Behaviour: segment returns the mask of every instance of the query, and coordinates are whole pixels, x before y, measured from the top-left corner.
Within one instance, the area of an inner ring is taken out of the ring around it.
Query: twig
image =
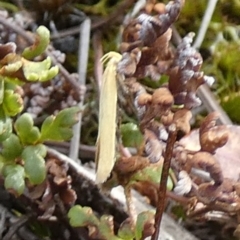
[[[159,188],[158,193],[158,202],[155,217],[155,231],[151,239],[152,240],[158,240],[159,235],[160,231],[160,227],[163,214],[165,205],[166,194],[167,188],[167,181],[169,174],[169,170],[170,168],[174,145],[176,141],[177,134],[177,130],[175,124],[173,124],[169,126],[169,134],[167,142],[166,149],[164,156],[164,160]]]
[[[8,28],[12,30],[16,33],[22,36],[29,44],[33,44],[34,42],[34,41],[30,35],[25,32],[25,30],[18,25],[13,25],[15,24],[9,21],[5,18],[1,16],[0,17],[0,23],[7,27]]]
[[[101,33],[98,31],[96,31],[93,35],[93,41],[94,59],[94,69],[95,81],[97,82],[98,90],[98,94],[100,98],[100,89],[102,81],[103,70],[103,66],[101,63],[100,59],[102,58],[103,54],[103,48],[101,42]]]
[[[81,144],[79,146],[79,157],[83,159],[94,159],[96,150],[96,146],[93,146]],[[70,143],[68,142],[52,142],[49,141],[45,142],[46,145],[55,149],[59,149],[58,151],[64,154],[66,154],[69,152],[68,150],[70,146]],[[137,154],[137,150],[134,148],[126,148],[128,149],[124,149],[126,156],[130,157],[131,155],[135,155]]]
[[[4,207],[2,211],[1,211],[0,226],[0,238],[2,236],[3,232],[4,232],[6,227],[5,225],[6,217],[6,213],[7,211]]]
[[[62,161],[69,164],[76,172],[77,173],[83,176],[91,181],[95,181],[95,174],[88,171],[75,161],[74,160],[59,152],[53,149],[49,148],[47,148],[47,151],[49,155],[55,157],[61,161]]]
[[[80,158],[89,159],[94,159],[95,155],[96,148],[95,146],[91,146],[82,144],[80,144],[78,149],[79,153],[78,153]],[[59,152],[66,154],[70,153],[69,152],[70,143],[68,142],[54,142],[49,141],[45,142],[46,145],[55,149],[59,149]]]
[[[95,30],[99,28],[103,28],[105,26],[114,24],[117,21],[121,22],[122,20],[121,18],[119,21],[119,16],[123,15],[126,9],[130,8],[133,4],[136,1],[134,0],[124,0],[126,1],[122,1],[110,15],[106,17],[93,22],[91,26],[91,30]],[[65,37],[71,35],[73,35],[79,33],[79,27],[73,27],[67,30],[60,31],[56,34],[51,35],[51,40],[52,40]]]
[[[59,68],[60,73],[64,76],[65,80],[69,82],[73,89],[73,90],[77,95],[77,96],[81,95],[82,91],[82,89],[81,87],[77,82],[74,77],[73,78],[63,65],[59,63],[53,54],[48,50],[45,51],[45,52],[47,56],[50,56],[52,61],[53,65],[57,65]],[[52,47],[51,47],[52,49],[54,48]]]
[[[232,125],[232,121],[231,120],[223,109],[216,100],[214,95],[213,94],[209,89],[209,87],[205,84],[201,86],[200,86],[197,92],[198,95],[203,102],[203,103],[205,107],[208,111],[209,112],[217,111],[219,114],[219,122],[222,124],[228,125]]]
[[[218,0],[208,0],[208,5],[207,5],[205,13],[198,32],[197,36],[193,45],[194,48],[199,49],[202,44],[203,41],[210,22],[214,11]]]
[[[18,230],[20,228],[29,220],[29,218],[25,216],[23,216],[16,221],[17,222],[12,223],[12,224],[8,232],[3,238],[3,240],[11,240],[13,236]]]
[[[64,76],[67,81],[72,85],[73,89],[77,94],[78,95],[80,94],[82,90],[79,85],[66,69],[58,62],[53,54],[48,50],[46,50],[45,53],[48,56],[50,56],[53,64],[58,66],[59,68],[60,73]],[[0,23],[12,30],[16,33],[22,36],[22,38],[26,40],[29,44],[33,44],[34,42],[34,40],[31,35],[26,32],[22,27],[18,25],[13,25],[15,24],[9,21],[5,18],[1,16],[0,17]],[[50,48],[54,49],[53,47]]]
[[[132,226],[134,226],[136,221],[136,216],[135,209],[133,205],[133,201],[131,193],[131,187],[129,186],[125,186],[124,189],[124,194],[126,198],[126,201],[127,211],[129,215],[130,221]]]
[[[24,225],[29,219],[29,217],[25,216],[23,216],[20,218],[16,216],[9,210],[1,204],[0,205],[0,212],[5,214],[4,215],[5,219],[7,219],[9,229],[4,238],[1,238],[2,237],[2,233],[0,233],[0,240],[1,239],[5,240],[9,240],[13,239],[13,234],[15,234],[17,230],[17,236],[23,240],[41,240],[43,239],[37,236],[33,233]],[[1,218],[1,225],[2,223],[2,216]]]
[[[78,60],[79,86],[85,86],[86,82],[86,78],[88,61],[89,46],[90,38],[90,30],[91,22],[89,18],[86,18],[81,25],[80,28],[79,45]],[[82,116],[82,112],[79,113],[79,118],[78,123],[74,125],[73,130],[73,136],[71,140],[69,155],[69,157],[75,160],[79,159],[78,158],[79,147],[81,131]],[[82,109],[83,105],[84,99],[83,96],[78,104],[79,108]]]

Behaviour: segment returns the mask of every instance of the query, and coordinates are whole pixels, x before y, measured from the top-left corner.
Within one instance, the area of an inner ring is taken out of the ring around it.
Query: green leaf
[[[23,70],[25,78],[29,81],[41,81],[41,82],[50,80],[58,74],[58,70],[59,70],[57,66],[51,67],[51,61],[50,57],[47,57],[46,59],[41,62],[33,62],[25,60],[23,66]]]
[[[2,173],[4,177],[5,177],[10,174],[14,174],[17,173],[21,175],[22,176],[24,176],[24,169],[21,165],[15,164],[8,164],[10,165],[5,165],[2,170]]]
[[[99,221],[95,215],[93,213],[92,209],[89,207],[82,207],[79,205],[75,205],[70,209],[68,213],[68,217],[70,220],[70,225],[74,227],[78,227],[87,226],[90,224],[96,226],[100,225],[99,224]]]
[[[153,224],[153,220],[155,215],[155,213],[151,211],[144,211],[146,212],[142,212],[138,215],[135,230],[135,234],[136,240],[140,240],[142,239],[144,230],[148,230],[150,232],[151,229],[146,229],[146,225],[149,228],[150,225]]]
[[[34,126],[34,123],[32,117],[29,113],[24,113],[17,119],[14,125],[16,131],[22,143],[26,145],[31,144],[36,144],[40,138],[40,132],[38,128]]]
[[[23,67],[22,67],[25,78],[29,81],[40,81],[42,82],[47,81],[53,78],[57,75],[59,70],[57,66],[51,67],[51,61],[50,57],[47,57],[46,59],[41,62],[35,62],[24,60],[23,63]]]
[[[24,161],[24,168],[26,176],[32,184],[39,184],[43,182],[46,177],[46,170],[44,157],[45,157],[47,152],[46,148],[43,144],[39,144],[35,146],[27,146],[23,151],[21,156]]]
[[[50,40],[50,34],[49,30],[45,27],[40,25],[36,31],[37,35],[35,41],[35,43],[31,46],[27,48],[25,48],[22,54],[23,57],[27,59],[32,59],[35,57],[40,55],[44,52],[48,45]]]
[[[22,111],[24,106],[23,105],[23,101],[20,95],[21,94],[16,93],[12,90],[5,90],[4,93],[3,108],[4,111],[6,115],[10,116],[14,116],[21,112]]]
[[[59,112],[56,116],[50,116],[46,118],[42,125],[41,130],[41,141],[52,140],[57,141],[70,140],[73,134],[72,131],[72,127],[78,120],[78,115],[79,111],[80,111],[78,107],[72,107],[63,110]]]
[[[125,124],[122,124],[120,128],[122,136],[123,145],[127,147],[139,147],[143,141],[143,136],[140,131],[137,125],[133,123],[129,123]]]
[[[136,181],[148,181],[152,183],[159,184],[162,172],[162,164],[161,162],[157,162],[159,163],[149,165],[143,169],[138,171],[134,174],[131,177],[131,183],[135,182]],[[168,177],[167,185],[167,189],[171,191],[173,187],[173,183],[170,177]]]
[[[3,148],[2,151],[2,155],[7,161],[11,161],[15,160],[15,158],[19,157],[21,155],[23,148],[23,147],[20,142],[19,138],[15,134],[11,134],[10,137],[5,140],[2,144]]]
[[[6,116],[5,115],[2,108],[1,110],[0,108],[0,142],[2,142],[6,140],[10,135],[12,132],[12,121],[10,117]]]
[[[95,216],[91,208],[87,207],[82,207],[79,205],[75,205],[70,209],[68,213],[68,217],[70,220],[70,225],[74,227],[82,227],[86,226],[89,227],[93,226],[95,227],[94,232],[91,233],[94,235],[96,234],[99,239],[114,240],[122,240],[114,235],[113,226],[113,217],[111,216],[103,215],[100,220]]]
[[[4,181],[4,185],[7,190],[10,190],[17,195],[21,195],[23,192],[25,187],[24,174],[24,170],[22,166],[15,164],[13,165],[7,165],[3,167],[3,174],[5,178]]]
[[[121,240],[121,239],[115,236],[114,233],[114,227],[113,218],[112,216],[104,215],[100,217],[100,225],[98,227],[99,234],[101,239],[114,240]]]
[[[4,103],[3,102],[4,96],[4,82],[3,77],[0,76],[0,104]]]
[[[239,92],[237,93],[232,93],[230,94],[226,97],[224,99],[221,103],[221,104],[223,108],[231,119],[236,123],[240,123],[240,114],[239,110],[240,102],[240,94]]]
[[[129,223],[129,219],[126,219],[120,226],[119,230],[118,231],[118,236],[123,239],[126,240],[130,240],[134,239],[135,235],[130,222]]]

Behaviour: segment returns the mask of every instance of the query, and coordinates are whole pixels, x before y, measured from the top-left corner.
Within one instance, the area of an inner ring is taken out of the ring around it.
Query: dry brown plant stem
[[[163,214],[165,206],[166,193],[167,189],[167,181],[169,174],[169,170],[170,168],[174,145],[176,141],[177,135],[177,129],[175,124],[171,124],[169,127],[169,134],[167,142],[166,149],[164,156],[164,160],[159,188],[158,193],[158,202],[156,210],[155,219],[155,231],[151,239],[152,240],[158,240],[158,239],[160,232],[160,227]]]
[[[124,188],[124,192],[126,199],[127,212],[128,212],[130,220],[131,225],[134,226],[136,221],[135,216],[136,216],[135,211],[135,209],[133,205],[133,201],[131,193],[131,187],[127,186],[125,187]]]
[[[96,31],[93,33],[92,46],[93,44],[93,49],[95,54],[94,55],[94,73],[98,89],[98,99],[100,96],[100,89],[102,81],[103,71],[103,66],[101,63],[101,59],[103,56],[102,36],[102,35],[100,31]]]

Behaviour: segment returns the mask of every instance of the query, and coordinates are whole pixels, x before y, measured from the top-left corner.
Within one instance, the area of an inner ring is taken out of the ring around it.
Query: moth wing
[[[116,134],[116,123],[117,101],[117,81],[116,60],[111,59],[108,63],[103,75],[103,79],[100,96],[99,124],[99,128],[97,142],[96,159],[95,159],[97,167],[96,174],[96,183],[103,183],[109,176],[111,172],[115,162]]]

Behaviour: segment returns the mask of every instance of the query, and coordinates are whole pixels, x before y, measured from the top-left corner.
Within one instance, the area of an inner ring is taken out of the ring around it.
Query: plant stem
[[[136,214],[135,213],[135,209],[133,205],[133,201],[131,191],[131,187],[129,186],[125,186],[124,188],[124,192],[126,199],[127,212],[128,212],[132,228],[134,226],[136,222],[136,217],[135,219]]]
[[[90,39],[91,22],[89,18],[86,18],[80,26],[79,46],[78,57],[78,70],[79,78],[78,80],[79,86],[84,86],[85,88],[86,82],[86,76],[87,72],[88,58]],[[69,157],[76,161],[77,161],[78,157],[80,140],[81,133],[82,113],[83,112],[80,112],[79,117],[79,121],[73,127],[73,136],[71,140],[70,148],[69,153]],[[79,108],[82,109],[83,107],[84,97],[84,93],[83,96],[80,100],[78,104]]]
[[[155,217],[155,231],[151,239],[152,240],[157,240],[159,236],[162,217],[164,210],[165,206],[165,202],[167,187],[167,181],[172,158],[174,145],[176,141],[177,134],[177,130],[175,124],[173,124],[169,126],[169,134],[166,147],[163,166],[160,183],[159,185],[158,198],[158,202]]]
[[[209,0],[206,9],[204,16],[195,41],[193,45],[193,47],[199,49],[201,46],[204,39],[213,14],[217,4],[218,0]]]

